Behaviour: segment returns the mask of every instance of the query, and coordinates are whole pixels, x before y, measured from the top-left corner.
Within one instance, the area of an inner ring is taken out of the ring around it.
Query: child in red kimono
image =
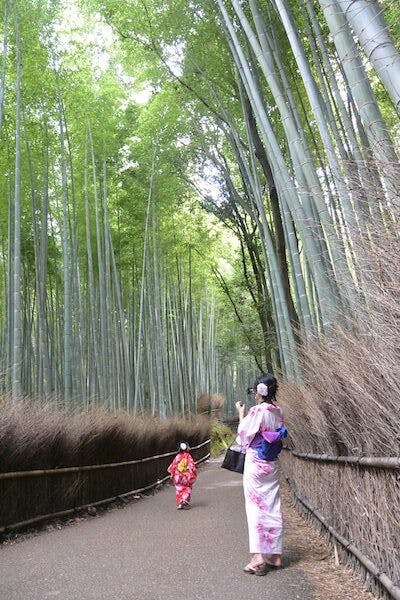
[[[180,443],[178,453],[170,465],[167,470],[170,474],[174,484],[176,493],[176,499],[177,509],[186,509],[190,508],[190,503],[192,487],[197,477],[196,465],[189,451],[189,446],[184,442]]]

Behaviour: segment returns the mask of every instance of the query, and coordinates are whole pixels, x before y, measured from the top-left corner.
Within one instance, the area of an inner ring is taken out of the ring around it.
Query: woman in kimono
[[[281,438],[286,436],[281,409],[274,404],[277,387],[277,379],[271,374],[261,375],[256,381],[253,390],[257,404],[251,408],[245,417],[244,406],[240,401],[236,403],[239,419],[237,442],[246,453],[243,482],[249,537],[249,549],[252,557],[249,563],[244,567],[244,571],[249,574],[264,575],[268,572],[282,567],[282,518],[279,487],[277,457],[282,446]]]

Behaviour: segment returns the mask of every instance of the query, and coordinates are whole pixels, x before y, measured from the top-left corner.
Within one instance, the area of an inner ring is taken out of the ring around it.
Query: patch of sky
[[[175,41],[174,44],[163,44],[162,47],[163,57],[168,67],[172,74],[176,77],[181,77],[183,73],[183,68],[185,47],[185,43],[182,41]]]
[[[183,135],[177,139],[175,144],[177,148],[183,147],[187,147],[189,144],[191,140],[190,136],[188,135]]]
[[[81,13],[78,0],[63,0],[60,18],[54,24],[51,34],[47,31],[47,37],[53,48],[57,57],[55,67],[61,66],[62,60],[62,55],[79,51],[82,47],[89,58],[94,78],[100,78],[108,69],[112,68],[127,96],[122,100],[120,108],[124,110],[131,103],[143,105],[149,101],[155,90],[149,82],[137,84],[134,78],[126,73],[122,64],[116,60],[114,49],[116,42],[115,34],[111,26],[106,23],[100,14],[93,14],[88,27],[87,15]]]
[[[192,176],[192,179],[194,186],[203,199],[219,207],[226,203],[226,194],[225,196],[223,181],[218,170],[211,161],[205,160],[201,167],[197,166],[195,171]]]
[[[138,168],[139,164],[136,160],[132,160],[131,151],[129,144],[124,144],[119,150],[119,155],[121,162],[121,166],[119,170],[119,174],[129,169]]]

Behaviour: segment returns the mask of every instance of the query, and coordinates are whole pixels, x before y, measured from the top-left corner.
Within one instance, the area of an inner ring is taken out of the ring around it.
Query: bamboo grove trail
[[[154,495],[135,500],[121,509],[113,509],[64,527],[4,544],[0,549],[0,600],[42,600],[53,598],[64,600],[250,600],[323,600],[365,599],[370,597],[344,567],[334,567],[331,551],[313,530],[299,518],[291,505],[287,491],[283,490],[286,531],[285,542],[285,569],[262,577],[246,575],[241,569],[248,560],[247,534],[241,476],[222,470],[219,458],[211,461],[200,469],[193,493],[193,508],[189,511],[176,511],[173,487],[168,485]]]

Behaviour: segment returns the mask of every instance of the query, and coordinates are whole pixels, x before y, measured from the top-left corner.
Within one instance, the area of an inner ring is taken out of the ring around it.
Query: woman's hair
[[[263,374],[256,378],[253,388],[257,391],[257,386],[260,384],[264,384],[268,388],[267,395],[261,394],[263,398],[263,401],[269,402],[273,402],[277,393],[278,385],[276,377],[270,373]]]

